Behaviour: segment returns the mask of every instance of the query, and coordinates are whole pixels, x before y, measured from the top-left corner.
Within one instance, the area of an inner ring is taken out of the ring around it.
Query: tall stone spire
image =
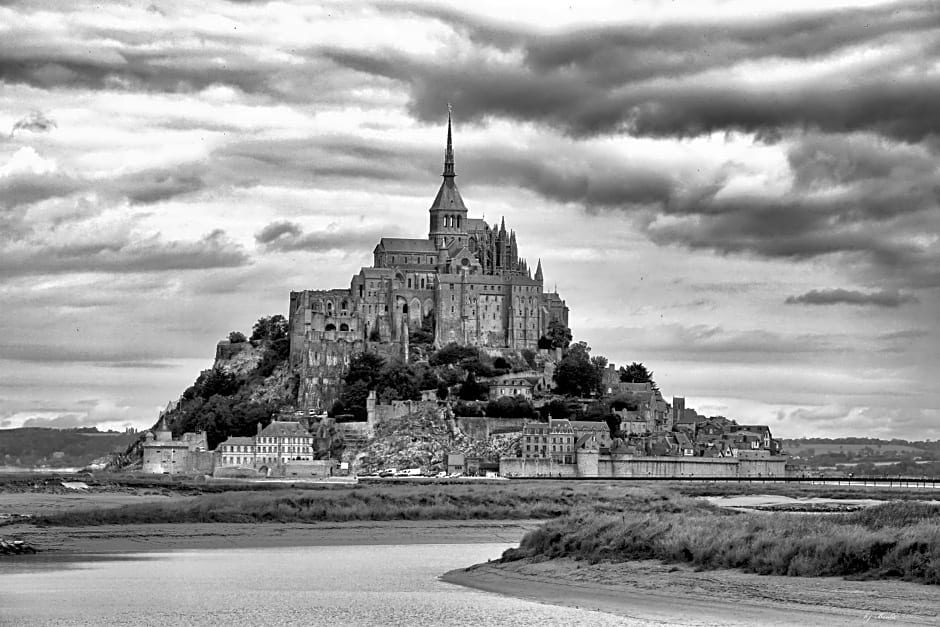
[[[456,176],[455,172],[454,155],[452,137],[452,108],[450,104],[448,104],[448,116],[447,139],[444,162],[444,170],[442,176],[452,178]]]
[[[542,268],[541,261],[539,258],[535,275],[535,280],[539,281],[543,281],[543,273]]]
[[[437,195],[434,200],[429,210],[429,239],[433,242],[435,249],[439,249],[443,246],[449,246],[455,242],[462,245],[466,243],[467,237],[467,209],[456,186],[455,179],[454,157],[452,133],[452,117],[450,104],[448,106],[447,144],[445,149],[443,179]]]

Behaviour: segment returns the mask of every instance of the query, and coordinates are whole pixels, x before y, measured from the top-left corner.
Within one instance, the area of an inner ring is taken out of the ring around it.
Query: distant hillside
[[[849,442],[842,440],[805,440],[783,440],[782,444],[784,451],[791,455],[812,456],[839,454],[844,454],[851,457],[858,456],[873,457],[903,455],[918,455],[926,452],[924,448],[914,446],[907,442],[901,443],[897,441],[871,440],[871,442],[861,443]]]
[[[127,448],[138,436],[134,434],[115,433],[84,429],[78,430],[65,430],[45,428],[0,429],[0,465],[26,467],[46,466],[55,468],[72,467],[83,467],[93,460]]]

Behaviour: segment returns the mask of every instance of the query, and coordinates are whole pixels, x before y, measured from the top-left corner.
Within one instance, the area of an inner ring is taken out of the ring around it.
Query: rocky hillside
[[[444,419],[436,410],[422,410],[403,417],[386,421],[377,426],[375,436],[362,451],[347,451],[350,461],[355,461],[359,473],[364,474],[375,473],[387,468],[421,468],[430,472],[446,471],[446,454],[451,453],[463,453],[469,456],[482,456],[496,458],[503,454],[509,454],[518,442],[519,434],[506,434],[494,435],[488,440],[479,440],[468,437],[459,431],[453,420]]]

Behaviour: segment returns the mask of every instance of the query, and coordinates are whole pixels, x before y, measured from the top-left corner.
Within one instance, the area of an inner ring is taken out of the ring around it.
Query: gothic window
[[[328,313],[332,313],[333,309],[333,304],[331,301],[327,301],[327,311]]]
[[[412,287],[412,279],[409,277],[407,280],[407,285],[408,289],[411,289]]]
[[[349,327],[348,324],[343,323],[342,325],[341,323],[339,330],[342,331],[349,331]]]
[[[348,302],[345,300],[344,299],[341,303],[341,310],[346,311],[348,308]]]

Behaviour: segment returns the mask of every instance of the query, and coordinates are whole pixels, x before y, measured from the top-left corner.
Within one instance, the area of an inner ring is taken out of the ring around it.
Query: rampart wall
[[[543,476],[619,477],[785,477],[787,457],[756,459],[678,457],[641,457],[626,455],[599,455],[595,452],[578,452],[578,464],[571,465],[554,463],[546,459],[529,459],[506,457],[500,459],[500,475],[508,477]],[[595,473],[594,457],[597,461]]]

